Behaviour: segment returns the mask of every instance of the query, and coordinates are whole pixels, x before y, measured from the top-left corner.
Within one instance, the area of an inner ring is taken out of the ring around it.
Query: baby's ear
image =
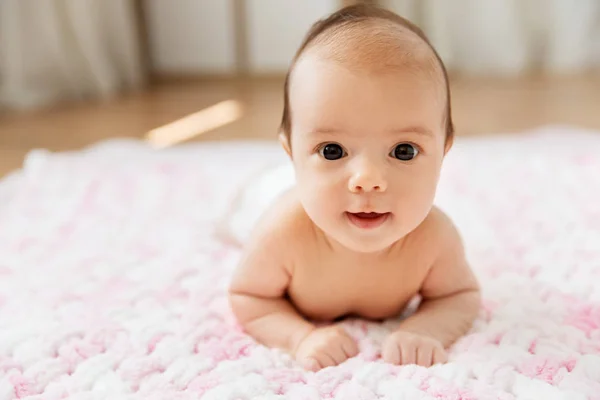
[[[288,136],[283,132],[280,132],[278,136],[279,141],[281,145],[291,159],[292,154],[291,153],[291,148]]]
[[[444,156],[446,155],[453,145],[454,138],[455,137],[451,136],[450,137],[446,139],[446,141],[444,151]]]

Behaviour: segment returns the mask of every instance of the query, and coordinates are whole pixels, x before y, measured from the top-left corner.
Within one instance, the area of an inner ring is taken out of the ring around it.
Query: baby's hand
[[[298,345],[295,352],[295,358],[307,369],[314,371],[330,366],[337,365],[358,354],[358,347],[354,340],[341,328],[337,326],[318,327],[310,332]]]
[[[382,359],[388,363],[405,365],[410,364],[415,364],[426,367],[439,363],[445,363],[447,360],[447,355],[442,343],[435,339],[427,336],[400,330],[398,330],[387,337],[383,344],[382,351]]]

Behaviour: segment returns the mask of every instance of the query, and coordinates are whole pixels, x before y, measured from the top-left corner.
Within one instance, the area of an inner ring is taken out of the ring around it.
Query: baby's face
[[[352,250],[362,252],[374,252],[385,250],[414,229],[423,221],[432,207],[445,150],[445,134],[443,125],[444,91],[434,79],[427,79],[426,74],[408,70],[398,70],[375,74],[367,71],[353,71],[334,61],[321,60],[316,56],[305,56],[296,66],[290,89],[290,107],[292,115],[291,149],[301,201],[310,219],[332,239]]]

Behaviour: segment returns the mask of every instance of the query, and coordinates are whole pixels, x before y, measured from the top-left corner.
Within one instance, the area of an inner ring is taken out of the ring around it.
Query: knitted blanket
[[[429,368],[387,365],[380,358],[380,343],[397,320],[379,324],[356,319],[343,322],[360,347],[360,354],[341,365],[316,372],[305,372],[285,353],[258,345],[238,327],[227,303],[226,288],[241,251],[222,235],[224,226],[241,242],[250,222],[242,217],[264,207],[266,197],[256,190],[242,202],[245,213],[228,214],[241,185],[251,182],[258,173],[288,161],[276,143],[246,142],[203,143],[156,151],[137,141],[109,141],[76,153],[31,152],[22,170],[0,181],[0,399],[313,399],[600,399],[600,134],[564,127],[546,127],[516,136],[504,135],[458,140],[445,162],[436,203],[454,219],[463,236],[469,259],[482,284],[484,303],[472,330],[449,349],[449,363]]]

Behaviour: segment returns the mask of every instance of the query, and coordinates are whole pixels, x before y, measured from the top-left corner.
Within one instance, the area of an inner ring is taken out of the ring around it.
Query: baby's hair
[[[366,25],[370,22],[383,22],[390,23],[417,35],[434,57],[434,62],[441,71],[445,87],[446,103],[443,123],[446,135],[446,141],[451,140],[454,134],[454,130],[451,113],[451,105],[449,81],[445,66],[435,49],[421,29],[406,19],[393,12],[372,4],[361,4],[348,6],[337,11],[326,18],[318,21],[312,25],[295,55],[286,76],[284,87],[284,106],[280,129],[289,139],[291,134],[291,112],[289,102],[289,88],[291,76],[295,65],[299,59],[312,44],[329,44],[340,36],[344,39],[344,35],[339,35],[340,31],[348,31],[360,25]],[[382,55],[380,51],[376,56],[371,54],[359,56],[355,61],[364,61],[376,63],[375,58]],[[415,56],[415,48],[403,49],[405,57],[405,65],[411,65],[410,58]],[[394,34],[385,29],[376,31],[379,36],[389,36]],[[390,54],[388,49],[388,54],[382,54],[386,59],[397,58],[402,54]],[[332,51],[329,58],[337,59],[339,55]],[[388,65],[385,60],[379,63],[384,67]],[[359,32],[349,37],[359,37]],[[369,42],[363,47],[369,50]],[[433,71],[438,77],[439,71]],[[426,58],[431,58],[429,54]],[[414,59],[411,64],[415,64]]]

